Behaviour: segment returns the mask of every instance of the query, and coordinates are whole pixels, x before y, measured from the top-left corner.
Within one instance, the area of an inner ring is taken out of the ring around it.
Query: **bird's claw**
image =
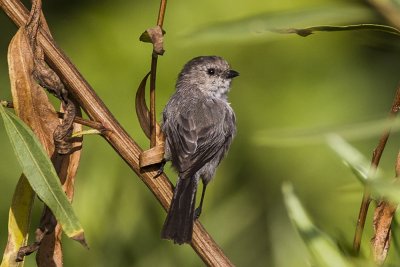
[[[166,162],[164,159],[161,163],[160,167],[157,172],[155,176],[153,177],[154,179],[160,176],[164,171],[164,167],[166,163]]]
[[[194,220],[197,220],[200,216],[202,211],[203,210],[199,207],[195,209],[194,216]]]

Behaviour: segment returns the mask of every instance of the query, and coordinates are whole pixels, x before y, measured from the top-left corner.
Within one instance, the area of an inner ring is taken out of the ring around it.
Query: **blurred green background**
[[[213,0],[193,1],[176,0],[168,2],[165,20],[165,55],[159,59],[157,88],[158,92],[157,106],[159,114],[173,91],[177,74],[187,61],[198,55],[221,55],[241,74],[234,82],[229,99],[237,115],[238,133],[230,152],[219,168],[216,179],[209,185],[201,222],[236,266],[310,266],[306,249],[290,222],[282,200],[281,186],[284,181],[291,181],[295,191],[317,226],[332,237],[344,249],[351,245],[363,187],[324,142],[299,142],[287,147],[274,141],[272,133],[280,128],[286,134],[301,131],[319,133],[384,118],[389,110],[399,79],[400,63],[398,37],[371,31],[320,33],[304,38],[294,35],[282,35],[269,32],[271,28],[300,27],[324,24],[387,23],[376,10],[363,1],[335,0],[289,0],[261,1]],[[160,231],[166,214],[151,193],[102,138],[88,135],[85,139],[81,163],[76,181],[76,191],[73,205],[84,228],[91,250],[86,250],[74,241],[64,239],[65,266],[203,266],[202,262],[188,245],[178,246],[160,239]],[[134,110],[134,97],[137,86],[150,67],[151,45],[139,42],[138,38],[145,29],[156,25],[159,1],[58,1],[43,2],[45,14],[55,39],[121,123],[142,147],[148,147],[148,143],[138,124]],[[0,132],[0,252],[6,244],[8,210],[20,170],[2,126]],[[4,14],[0,11],[0,99],[10,99],[6,53],[8,44],[17,29]],[[387,146],[381,165],[388,177],[393,176],[395,159],[399,142],[399,134],[393,134]],[[347,140],[369,158],[380,137]],[[371,215],[367,221],[362,250],[363,256],[369,257],[369,241],[371,237],[372,221]],[[41,203],[35,206],[32,228],[36,227],[41,211]],[[399,258],[391,251],[388,263],[399,263]],[[33,255],[27,258],[26,266],[35,266]],[[175,182],[176,174],[168,167],[167,174]]]

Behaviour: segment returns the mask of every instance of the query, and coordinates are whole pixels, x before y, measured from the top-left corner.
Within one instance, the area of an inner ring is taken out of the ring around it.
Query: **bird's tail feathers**
[[[169,239],[173,240],[176,244],[190,243],[192,239],[193,225],[194,221],[195,205],[197,186],[198,180],[194,177],[190,177],[186,178],[179,178],[176,186],[171,204],[160,236],[164,239]]]

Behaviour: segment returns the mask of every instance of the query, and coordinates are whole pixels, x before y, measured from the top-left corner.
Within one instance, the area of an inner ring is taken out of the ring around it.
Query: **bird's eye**
[[[215,69],[213,68],[209,68],[208,70],[207,68],[207,73],[210,75],[214,75],[215,73]]]

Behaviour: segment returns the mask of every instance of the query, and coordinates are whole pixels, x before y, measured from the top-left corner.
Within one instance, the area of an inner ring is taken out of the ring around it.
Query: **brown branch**
[[[106,130],[102,124],[98,122],[93,121],[84,119],[84,118],[76,116],[74,119],[74,123],[77,123],[100,131],[104,131]],[[9,108],[14,108],[13,102],[11,101],[5,101],[1,100],[0,103],[6,107]],[[57,112],[57,114],[58,118],[63,119],[65,114],[66,113],[61,112]]]
[[[103,136],[121,157],[148,187],[166,211],[170,203],[172,196],[172,185],[165,174],[160,175],[157,179],[153,178],[157,173],[154,168],[149,168],[145,170],[140,170],[139,165],[139,156],[142,150],[138,145],[127,133],[121,126],[84,78],[70,61],[45,32],[40,30],[38,40],[44,51],[47,63],[61,76],[69,91],[76,99],[91,119],[100,123],[108,130]],[[203,227],[199,221],[196,221],[194,228],[192,247],[205,263],[210,266],[231,266],[233,265],[215,242]],[[0,6],[5,12],[14,22],[18,26],[25,25],[28,15],[28,11],[19,0],[0,0]]]
[[[163,25],[165,14],[167,2],[167,0],[161,0],[160,2],[159,15],[158,13],[157,25],[161,27],[162,29]]]
[[[87,120],[81,117],[76,116],[74,119],[74,122],[82,125],[87,126],[93,129],[99,130],[101,132],[108,130],[100,123],[95,121]],[[63,120],[65,113],[61,112],[57,112],[58,117]]]
[[[358,254],[360,249],[362,235],[368,211],[369,205],[371,201],[371,195],[368,186],[366,186],[364,191],[363,198],[361,204],[358,218],[357,223],[356,230],[353,242],[353,247],[354,251]],[[390,134],[391,128],[387,128],[383,133],[381,137],[377,146],[373,152],[371,163],[371,168],[369,177],[372,177],[373,172],[378,166],[385,147]],[[397,89],[395,97],[389,114],[389,118],[393,118],[398,112],[400,107],[400,85]]]

